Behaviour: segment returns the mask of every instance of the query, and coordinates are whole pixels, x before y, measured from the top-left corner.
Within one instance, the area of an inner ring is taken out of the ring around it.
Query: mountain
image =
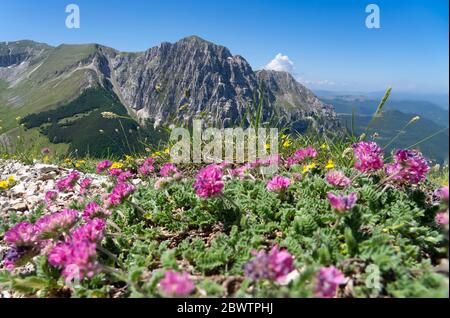
[[[212,43],[192,35],[175,43],[163,43],[144,52],[121,52],[98,44],[50,46],[30,41],[6,42],[0,43],[0,118],[4,118],[3,129],[7,131],[17,127],[16,117],[21,116],[27,128],[37,128],[26,120],[28,115],[54,111],[71,103],[77,105],[76,99],[88,90],[96,90],[113,95],[126,111],[141,124],[146,120],[163,125],[179,122],[188,123],[201,116],[206,124],[225,127],[241,123],[247,115],[250,104],[256,104],[264,96],[263,120],[278,116],[282,123],[288,123],[300,131],[312,126],[319,130],[338,127],[339,123],[331,107],[324,104],[289,74],[271,71],[255,72],[243,57],[231,54],[227,48]],[[92,109],[102,108],[107,111],[106,105],[91,105]],[[91,115],[83,113],[84,120]],[[83,119],[72,118],[71,122]],[[66,112],[75,115],[77,111]]]

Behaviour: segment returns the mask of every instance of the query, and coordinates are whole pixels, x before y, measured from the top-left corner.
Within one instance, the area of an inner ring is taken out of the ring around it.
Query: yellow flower
[[[333,169],[335,166],[333,161],[331,160],[329,160],[326,166],[326,169]]]
[[[270,150],[270,144],[265,144],[265,148],[267,151]]]
[[[292,145],[289,139],[286,139],[283,144],[283,146],[284,148],[288,148]]]
[[[152,156],[154,157],[158,157],[161,156],[161,152],[159,151],[155,152],[154,152]]]
[[[323,150],[328,150],[329,149],[328,145],[324,143],[325,144],[322,144],[320,148]]]
[[[0,181],[0,189],[8,189],[9,187],[9,182],[5,180],[1,180],[3,181]]]
[[[171,150],[170,148],[166,148],[164,151],[165,154],[169,155]]]
[[[84,160],[79,160],[75,163],[75,167],[79,168],[80,167],[86,164],[86,161]]]
[[[125,156],[125,161],[128,163],[132,163],[134,162],[134,158],[132,156],[128,155]]]
[[[43,162],[46,163],[49,161],[49,157],[47,155],[43,157]]]
[[[315,169],[317,165],[316,163],[312,163],[303,167],[303,173],[306,173],[314,169],[314,167]]]
[[[15,182],[15,180],[14,176],[10,176],[9,178],[8,176],[7,182],[11,184]]]
[[[110,169],[119,169],[123,168],[124,165],[122,163],[118,162],[115,162],[111,165]]]

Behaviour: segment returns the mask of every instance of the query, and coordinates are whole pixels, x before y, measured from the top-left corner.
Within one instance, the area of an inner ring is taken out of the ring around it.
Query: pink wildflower
[[[448,225],[449,223],[449,216],[448,212],[441,212],[437,214],[435,218],[436,223],[440,225]]]
[[[448,202],[449,200],[449,187],[447,186],[445,186],[443,187],[437,191],[437,193],[441,200]]]
[[[150,157],[145,160],[141,167],[139,167],[138,171],[141,175],[145,176],[149,175],[155,171],[155,169],[153,165],[154,163],[154,159]]]
[[[160,175],[163,177],[171,177],[179,173],[175,165],[171,163],[167,163],[163,165],[160,170]]]
[[[395,153],[394,159],[394,163],[386,166],[386,173],[395,181],[404,184],[417,184],[425,180],[428,173],[430,169],[426,161],[421,154],[415,151],[407,150],[400,150]]]
[[[381,148],[374,142],[359,142],[353,146],[355,157],[356,162],[355,163],[355,168],[362,172],[372,172],[380,169],[384,166],[383,159],[383,152]]]
[[[317,152],[315,148],[311,147],[306,147],[308,148],[297,150],[294,154],[294,158],[299,161],[302,161],[307,158],[316,158],[317,156]]]
[[[449,202],[449,187],[447,186],[445,186],[435,192],[435,195],[438,196],[441,201],[448,204]]]
[[[340,213],[343,213],[352,209],[356,206],[356,203],[358,198],[356,193],[351,193],[347,196],[339,195],[338,196],[330,192],[327,195],[329,201],[333,209]]]
[[[170,270],[165,273],[165,277],[159,282],[159,288],[164,295],[174,297],[184,297],[189,295],[195,290],[195,286],[189,278],[188,274],[184,272],[182,273],[178,273]]]
[[[58,268],[63,268],[62,275],[66,278],[66,282],[68,283],[75,279],[92,278],[99,270],[97,259],[96,244],[85,240],[81,241],[73,241],[64,243],[60,243],[53,248],[49,253],[48,258],[50,264]]]
[[[278,246],[274,246],[270,252],[266,253],[265,251],[257,252],[252,252],[255,258],[244,265],[244,269],[247,277],[249,277],[253,280],[257,280],[266,279],[279,282],[283,280],[290,273],[294,270],[294,257],[286,250],[280,250]]]
[[[251,169],[252,168],[250,164],[244,164],[246,165],[242,165],[242,166],[235,169],[231,170],[231,172],[230,172],[232,176],[238,176],[241,180],[245,179],[245,178],[249,173],[249,172]]]
[[[96,218],[107,218],[110,214],[110,212],[106,210],[99,205],[95,202],[91,202],[86,205],[86,206],[83,212],[83,217],[85,221],[87,221]]]
[[[113,206],[121,204],[128,196],[134,192],[135,188],[133,185],[126,183],[118,183],[113,189],[111,193],[108,197],[108,204]]]
[[[297,150],[292,157],[288,157],[286,160],[286,164],[287,168],[289,168],[308,158],[316,158],[317,156],[317,152],[315,148],[311,147],[306,147],[308,148]]]
[[[73,191],[74,188],[77,183],[78,179],[79,181],[80,176],[79,172],[75,171],[71,171],[69,175],[66,177],[60,180],[56,183],[56,186],[59,191]]]
[[[196,180],[193,186],[196,191],[197,196],[203,198],[207,198],[215,196],[219,194],[222,190],[224,186],[224,182],[222,180],[222,174],[221,169],[214,165],[210,165],[200,170],[196,176]]]
[[[83,194],[87,192],[91,186],[92,182],[92,180],[88,178],[86,178],[80,181],[80,193]]]
[[[118,181],[121,182],[125,182],[133,177],[133,175],[130,171],[126,171],[122,173],[118,176]]]
[[[21,222],[6,232],[4,236],[4,240],[9,244],[14,245],[19,247],[28,246],[32,246],[36,243],[38,239],[36,229],[34,225],[28,222]]]
[[[101,173],[108,169],[112,164],[112,162],[108,160],[105,160],[97,164],[96,169],[97,173]]]
[[[333,170],[332,170],[328,172],[326,176],[326,180],[329,184],[337,187],[344,188],[348,187],[351,183],[351,179],[345,176],[344,172]]]
[[[320,270],[316,277],[316,292],[315,290],[316,297],[325,298],[331,298],[335,297],[338,287],[346,283],[346,279],[343,273],[333,266],[329,267],[320,269]]]
[[[121,169],[114,168],[109,170],[108,174],[113,177],[118,177],[122,174],[124,173],[122,169]]]
[[[289,178],[281,176],[275,176],[274,178],[267,183],[267,187],[268,191],[275,192],[279,193],[284,191],[289,187],[291,182]]]
[[[84,225],[77,228],[71,233],[71,237],[73,241],[80,241],[87,240],[90,242],[100,242],[103,238],[104,231],[106,224],[105,220],[97,219],[93,219]]]
[[[56,237],[62,233],[70,230],[75,224],[78,220],[78,211],[74,210],[69,210],[67,209],[60,212],[45,216],[41,218],[36,222],[35,227],[36,231],[41,238]]]
[[[58,193],[54,191],[47,191],[45,195],[45,201],[47,205],[47,206],[51,206],[56,200],[58,195]]]

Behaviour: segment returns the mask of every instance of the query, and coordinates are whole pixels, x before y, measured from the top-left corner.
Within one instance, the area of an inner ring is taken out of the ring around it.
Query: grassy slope
[[[70,76],[62,76],[63,73],[75,67],[80,61],[93,55],[96,51],[96,45],[62,45],[49,52],[43,61],[36,61],[35,65],[30,66],[25,79],[16,86],[12,87],[8,87],[5,82],[0,83],[0,117],[5,123],[3,127],[5,132],[18,126],[14,119],[19,116],[24,117],[29,114],[54,108],[71,100],[78,96],[84,85],[86,74],[89,70],[79,70],[70,74]],[[30,71],[39,66],[38,70],[34,72]]]
[[[54,144],[64,143],[69,145],[69,153],[81,156],[89,155],[96,157],[130,154],[142,151],[144,146],[140,142],[149,137],[149,143],[152,136],[157,140],[159,135],[150,129],[147,134],[141,134],[136,122],[128,116],[126,109],[114,94],[103,89],[89,89],[73,101],[54,109],[27,116],[21,121],[27,129],[39,128],[40,132],[47,137]],[[101,116],[102,112],[111,112],[126,118],[116,119],[106,119]]]

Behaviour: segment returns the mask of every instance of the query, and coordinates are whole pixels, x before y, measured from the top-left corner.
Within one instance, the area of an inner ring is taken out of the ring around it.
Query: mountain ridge
[[[141,52],[124,52],[99,44],[62,44],[55,47],[38,42],[22,41],[0,43],[0,56],[6,61],[0,71],[0,79],[9,84],[8,88],[0,88],[0,107],[2,101],[10,108],[15,108],[14,114],[20,116],[47,110],[74,99],[85,89],[95,87],[103,87],[114,92],[131,113],[140,119],[153,119],[156,123],[166,124],[175,117],[178,121],[187,122],[200,115],[207,114],[204,119],[209,125],[230,126],[239,122],[245,117],[248,105],[258,101],[257,93],[263,85],[259,75],[241,55],[234,55],[225,47],[205,40],[197,36],[188,36],[174,43],[165,42]],[[322,129],[337,126],[338,122],[330,107],[323,104],[304,86],[290,94],[305,94],[305,96],[296,96],[295,101],[303,100],[303,104],[289,105],[288,110],[276,92],[267,92],[271,99],[265,102],[263,115],[267,118],[275,114],[289,115],[285,123],[294,122],[294,126],[305,128],[311,126]],[[29,55],[18,58],[5,57],[5,47],[21,47]],[[52,94],[43,94],[42,91],[50,91]],[[61,98],[55,95],[61,90]]]

